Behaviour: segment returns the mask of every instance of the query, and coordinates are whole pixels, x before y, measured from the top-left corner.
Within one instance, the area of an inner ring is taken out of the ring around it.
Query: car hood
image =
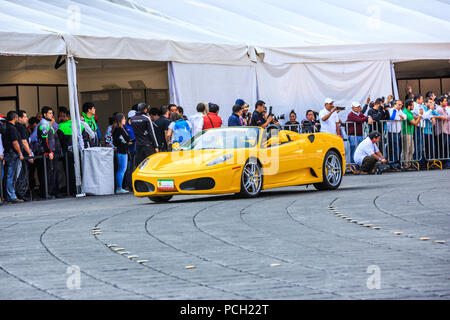
[[[215,166],[208,167],[206,165],[218,157],[227,154],[234,154],[233,150],[192,150],[190,151],[180,151],[160,153],[154,155],[150,157],[149,162],[143,171],[147,173],[154,172],[162,172],[179,173],[196,171],[210,169],[214,168]]]

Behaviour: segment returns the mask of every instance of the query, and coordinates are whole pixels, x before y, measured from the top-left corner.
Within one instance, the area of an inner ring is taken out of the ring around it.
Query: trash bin
[[[85,194],[90,195],[110,195],[114,194],[114,148],[96,147],[94,148],[90,148],[83,150],[82,173],[82,189]]]

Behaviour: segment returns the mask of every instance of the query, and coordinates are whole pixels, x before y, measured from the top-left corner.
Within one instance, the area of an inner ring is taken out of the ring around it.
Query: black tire
[[[173,196],[171,195],[169,196],[152,196],[148,197],[152,202],[159,203],[165,203],[171,200]]]
[[[335,190],[341,185],[343,175],[342,162],[340,155],[334,150],[329,150],[326,154],[324,158],[323,167],[323,182],[314,184],[314,187],[318,190]]]
[[[256,159],[252,158],[247,161],[242,171],[241,180],[241,191],[237,194],[241,197],[249,198],[253,198],[258,197],[262,190],[263,182],[263,178],[262,167]]]

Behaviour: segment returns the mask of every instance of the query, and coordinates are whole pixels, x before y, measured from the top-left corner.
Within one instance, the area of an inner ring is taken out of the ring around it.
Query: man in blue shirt
[[[243,110],[241,106],[237,104],[235,104],[232,109],[233,113],[229,118],[228,121],[228,125],[229,127],[244,126],[244,124],[242,120],[242,114]]]
[[[421,106],[423,110],[423,114],[422,118],[424,122],[424,131],[425,153],[425,159],[421,159],[421,165],[425,168],[425,160],[429,160],[435,158],[435,148],[433,132],[433,127],[436,123],[436,119],[440,116],[435,109],[435,102],[430,98],[425,98],[425,104]]]

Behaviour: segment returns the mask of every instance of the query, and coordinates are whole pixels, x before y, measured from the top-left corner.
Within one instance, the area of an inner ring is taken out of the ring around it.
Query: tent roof
[[[395,60],[448,59],[450,55],[450,23],[447,16],[450,11],[450,0],[344,0],[320,0],[310,1],[284,0],[226,0],[71,0],[0,0],[0,54],[52,55],[70,53],[82,58],[148,60],[205,63],[247,64],[253,47],[268,63],[319,62],[371,60]]]

